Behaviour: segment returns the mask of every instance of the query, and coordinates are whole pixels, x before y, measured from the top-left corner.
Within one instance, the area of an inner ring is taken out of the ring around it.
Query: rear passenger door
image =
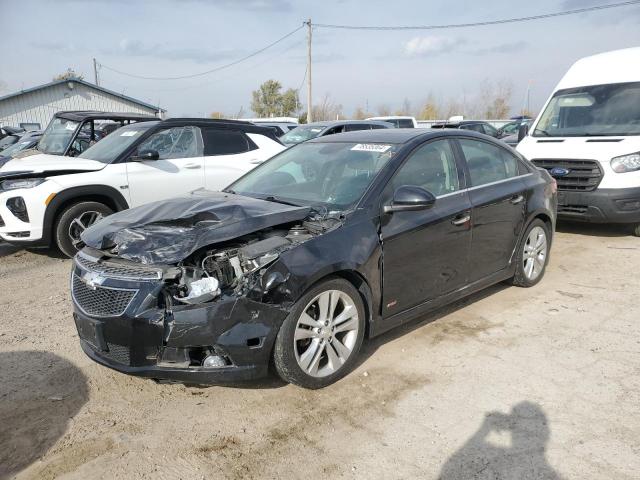
[[[466,163],[470,199],[472,207],[472,238],[470,259],[469,282],[481,279],[506,268],[512,256],[525,220],[526,206],[526,186],[520,177],[522,173],[530,173],[520,166],[520,161],[506,149],[489,142],[473,138],[458,138],[457,141]]]
[[[265,160],[264,155],[260,155],[260,151],[254,141],[242,131],[217,127],[201,127],[204,144],[204,158],[205,184],[207,189],[215,191],[223,189],[238,178]]]

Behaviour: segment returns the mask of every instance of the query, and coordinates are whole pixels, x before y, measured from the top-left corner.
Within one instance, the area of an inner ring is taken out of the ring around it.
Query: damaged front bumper
[[[74,264],[71,285],[74,308],[74,317],[83,350],[93,360],[121,372],[155,379],[197,384],[219,384],[241,382],[262,377],[267,374],[273,344],[279,328],[289,312],[281,306],[258,302],[241,295],[222,295],[214,301],[197,305],[164,305],[164,286],[161,269],[141,265],[137,267],[119,264],[97,270],[91,261],[78,255]],[[216,357],[215,366],[206,367],[206,357]]]

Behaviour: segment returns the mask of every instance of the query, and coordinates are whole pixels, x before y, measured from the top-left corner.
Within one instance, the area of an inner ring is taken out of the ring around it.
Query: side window
[[[322,136],[331,135],[335,134],[342,133],[345,131],[345,127],[344,125],[340,125],[332,128],[325,132]]]
[[[244,153],[249,151],[255,149],[254,144],[246,137],[244,133],[240,131],[212,128],[203,128],[202,132],[204,143],[204,156],[231,155]]]
[[[156,150],[161,160],[165,159],[186,158],[196,157],[202,155],[202,141],[200,137],[200,133],[198,127],[189,126],[184,127],[176,127],[160,131],[154,134],[138,146],[138,152],[145,150]]]
[[[420,186],[437,197],[459,190],[459,182],[454,154],[450,144],[448,140],[437,140],[419,147],[400,168],[391,181],[393,190],[403,185]]]
[[[514,156],[504,149],[486,142],[469,139],[458,139],[468,166],[471,178],[471,186],[477,186],[511,178],[519,175],[518,160]]]
[[[367,130],[371,127],[367,124],[349,124],[345,125],[344,130],[346,132],[354,131]]]
[[[372,130],[375,129],[381,129],[386,128],[385,126],[377,124],[371,124],[370,126]]]
[[[484,133],[490,136],[494,136],[494,138],[497,134],[497,129],[496,129],[492,126],[488,124],[487,124],[482,125],[482,126],[484,130]]]

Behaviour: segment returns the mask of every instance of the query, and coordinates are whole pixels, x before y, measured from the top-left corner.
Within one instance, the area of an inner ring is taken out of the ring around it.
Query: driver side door
[[[467,284],[469,255],[471,243],[471,206],[467,192],[464,188],[464,176],[455,156],[451,141],[444,139],[439,139],[422,145],[413,152],[390,180],[383,195],[385,205],[390,203],[394,192],[399,187],[405,185],[421,187],[434,195],[437,199],[431,208],[415,211],[402,211],[391,213],[382,213],[383,275],[383,317],[388,317],[461,288]]]
[[[153,134],[137,146],[136,153],[146,150],[154,150],[158,152],[159,156],[158,160],[142,161],[134,161],[129,159],[127,163],[127,175],[131,201],[131,207],[155,201],[187,194],[205,186],[205,178],[202,140],[200,130],[194,126],[184,126],[164,129]]]

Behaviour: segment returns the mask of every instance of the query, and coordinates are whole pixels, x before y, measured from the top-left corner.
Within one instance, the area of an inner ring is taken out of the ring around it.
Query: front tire
[[[352,369],[364,337],[365,323],[365,309],[360,295],[353,285],[344,279],[334,278],[322,282],[312,288],[296,302],[292,310],[283,323],[276,338],[273,357],[277,373],[285,381],[305,388],[316,389],[332,384],[344,376]]]
[[[516,271],[512,281],[512,285],[523,287],[531,287],[535,285],[543,278],[549,258],[549,249],[551,242],[551,237],[547,224],[539,219],[535,219],[528,227],[524,234],[518,249],[518,253],[516,257]]]
[[[55,236],[56,244],[61,252],[68,257],[73,257],[84,245],[80,238],[83,231],[101,219],[113,213],[112,209],[102,203],[89,201],[82,201],[74,204],[64,209],[58,218],[55,228]]]

